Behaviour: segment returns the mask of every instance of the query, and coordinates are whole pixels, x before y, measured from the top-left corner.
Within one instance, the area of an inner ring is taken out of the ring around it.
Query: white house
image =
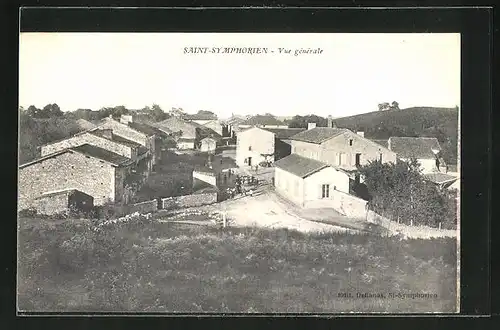
[[[288,199],[298,205],[304,207],[315,207],[330,206],[336,192],[347,194],[349,193],[349,185],[350,179],[348,174],[344,171],[322,162],[295,154],[290,155],[275,162],[275,171],[274,184],[277,193]]]

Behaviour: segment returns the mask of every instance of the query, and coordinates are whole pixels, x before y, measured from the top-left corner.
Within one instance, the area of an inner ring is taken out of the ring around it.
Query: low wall
[[[332,208],[338,212],[348,217],[360,219],[366,219],[366,209],[367,201],[352,195],[348,194],[335,190],[330,192],[330,199],[322,199],[311,201],[305,202],[304,207],[307,208]]]
[[[161,200],[162,208],[165,209],[170,209],[191,207],[212,204],[217,202],[217,192],[212,193],[196,194],[164,198]]]
[[[216,174],[203,172],[198,171],[194,170],[196,171],[193,171],[193,179],[197,179],[207,183],[213,186],[216,186],[217,184],[216,179],[217,181],[217,179],[215,175]]]
[[[367,215],[367,221],[374,223],[383,227],[387,229],[394,234],[400,234],[406,237],[411,238],[419,238],[424,239],[442,237],[457,237],[457,230],[449,230],[434,228],[426,226],[411,226],[403,224],[398,223],[390,220],[370,210]]]
[[[158,209],[158,204],[157,200],[150,200],[152,201],[140,202],[142,203],[131,204],[129,207],[129,212],[132,213],[138,212],[142,214],[145,213],[156,212]]]

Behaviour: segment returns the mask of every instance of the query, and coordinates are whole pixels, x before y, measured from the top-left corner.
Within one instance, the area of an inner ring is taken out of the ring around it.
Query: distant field
[[[112,311],[215,312],[454,312],[456,292],[456,240],[448,239],[399,241],[393,238],[339,234],[307,234],[286,230],[267,230],[252,228],[236,228],[222,229],[155,222],[138,219],[125,224],[115,224],[99,232],[93,232],[87,221],[53,223],[41,220],[20,218],[19,226],[18,307],[26,311]],[[437,293],[437,298],[394,299],[364,298],[337,298],[340,292],[361,293]]]

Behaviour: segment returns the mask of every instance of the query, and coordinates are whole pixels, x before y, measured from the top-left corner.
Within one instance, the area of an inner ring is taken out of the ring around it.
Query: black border
[[[274,8],[248,9],[173,9],[163,10],[156,8],[130,9],[26,8],[22,10],[21,32],[81,32],[227,32],[384,32],[388,33],[403,32],[460,32],[462,36],[462,100],[461,104],[462,142],[462,172],[467,188],[462,190],[461,241],[461,314],[490,314],[490,256],[489,251],[490,231],[489,227],[491,188],[491,117],[492,104],[491,73],[492,53],[492,10],[487,8],[434,8],[418,9],[412,8],[387,10],[379,9]],[[3,89],[8,103],[5,110],[17,107],[17,83],[14,89],[13,80],[17,81],[18,30],[12,27],[18,17],[6,21],[13,33],[8,34],[7,43],[12,55],[9,66],[12,70],[9,87]],[[11,252],[6,271],[10,285],[2,287],[2,312],[15,313],[15,282],[16,248],[14,243],[2,250]],[[10,163],[17,174],[17,144],[4,145]],[[17,141],[17,133],[13,124],[17,119],[17,115],[3,122],[12,134],[9,141]],[[9,219],[6,229],[10,237],[17,237],[15,222]],[[16,175],[5,177],[5,182],[11,182],[17,186]],[[11,218],[16,217],[14,206]],[[17,205],[13,197],[12,205]],[[125,318],[128,323],[133,319]]]

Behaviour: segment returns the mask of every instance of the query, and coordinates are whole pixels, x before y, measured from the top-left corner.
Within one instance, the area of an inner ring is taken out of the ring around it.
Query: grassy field
[[[267,312],[284,313],[313,312],[454,312],[456,295],[456,240],[450,239],[397,241],[397,239],[363,235],[331,234],[305,234],[288,230],[268,230],[253,228],[219,228],[162,223],[153,220],[137,219],[124,223],[107,225],[97,232],[89,222],[79,221],[53,222],[22,217],[19,222],[18,308],[23,311],[110,311],[169,312]],[[437,294],[437,298],[393,299],[387,296],[391,293],[426,293]],[[386,298],[355,298],[357,293],[384,293]],[[339,298],[338,293],[352,293],[354,298]]]

